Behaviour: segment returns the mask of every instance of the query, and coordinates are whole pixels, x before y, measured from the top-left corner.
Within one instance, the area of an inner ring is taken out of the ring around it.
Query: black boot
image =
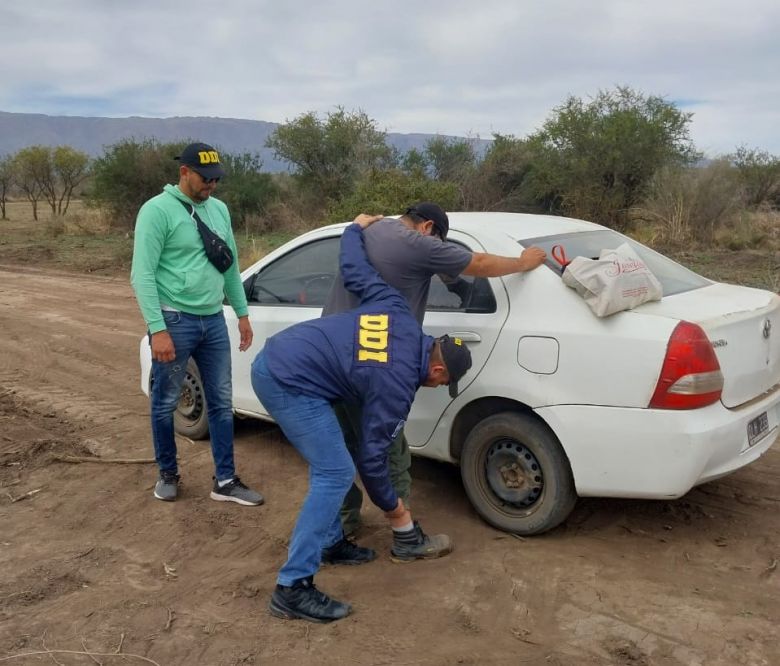
[[[313,576],[297,580],[292,586],[277,585],[273,593],[269,606],[270,614],[283,619],[305,619],[313,622],[326,623],[346,617],[352,610],[351,605],[334,600],[327,595],[317,590],[313,582]]]
[[[333,545],[322,550],[321,560],[323,564],[357,565],[372,561],[376,558],[376,552],[372,549],[358,546],[354,541],[345,537]]]

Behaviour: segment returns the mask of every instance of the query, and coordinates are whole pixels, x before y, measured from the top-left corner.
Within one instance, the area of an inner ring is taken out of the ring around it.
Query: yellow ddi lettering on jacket
[[[358,361],[372,361],[383,363],[388,363],[388,337],[389,319],[388,315],[365,314],[360,316],[359,321],[358,344]]]
[[[198,153],[200,164],[204,165],[207,164],[216,164],[220,162],[219,157],[217,151],[201,151]]]

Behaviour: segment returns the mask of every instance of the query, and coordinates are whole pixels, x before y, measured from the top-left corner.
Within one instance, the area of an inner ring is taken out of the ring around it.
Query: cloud
[[[329,2],[226,0],[218,4],[196,0],[178,4],[154,1],[40,0],[0,8],[0,22],[5,28],[0,48],[3,70],[0,110],[58,115],[165,116],[197,115],[245,118],[280,122],[310,111],[324,113],[338,106],[364,110],[379,126],[394,131],[488,136],[495,131],[522,136],[534,131],[569,94],[586,98],[616,85],[628,85],[647,94],[659,94],[693,112],[692,134],[700,148],[712,153],[728,152],[741,143],[779,153],[780,137],[775,129],[780,123],[780,43],[780,5],[773,0],[628,2],[624,0],[554,0],[520,3],[505,0],[412,2],[408,0],[369,3],[347,0]]]

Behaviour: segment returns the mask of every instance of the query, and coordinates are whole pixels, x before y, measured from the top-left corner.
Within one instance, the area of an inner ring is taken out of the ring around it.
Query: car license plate
[[[763,412],[757,417],[753,419],[747,424],[748,446],[751,447],[761,439],[768,432],[768,417],[767,412]]]

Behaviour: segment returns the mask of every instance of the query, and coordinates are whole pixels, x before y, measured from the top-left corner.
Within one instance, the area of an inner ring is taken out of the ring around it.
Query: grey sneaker
[[[452,542],[449,536],[443,534],[428,536],[422,530],[418,522],[414,521],[413,529],[403,533],[394,532],[393,544],[391,548],[391,561],[396,562],[408,562],[420,559],[432,559],[444,556],[450,553],[453,549]]]
[[[154,497],[163,501],[173,501],[176,499],[178,490],[179,475],[168,471],[161,471],[159,480],[157,482],[154,489]]]
[[[262,495],[252,490],[242,483],[239,477],[235,476],[232,481],[221,487],[215,478],[213,489],[210,495],[211,499],[218,501],[231,501],[242,505],[251,506],[263,505],[264,499]]]

